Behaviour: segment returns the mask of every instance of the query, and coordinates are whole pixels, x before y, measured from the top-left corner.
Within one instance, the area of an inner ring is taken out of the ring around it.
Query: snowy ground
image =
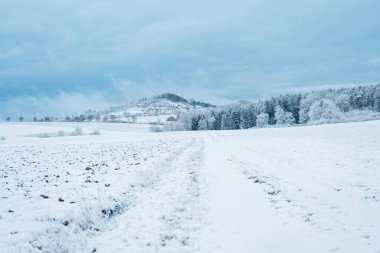
[[[60,130],[70,133],[77,125],[29,124],[0,124],[0,135],[6,138],[0,142],[0,252],[293,252],[380,252],[380,121],[367,122],[298,127],[228,131],[150,133],[141,129],[110,129],[100,125],[82,126],[86,135],[38,138],[41,133],[53,133]],[[87,135],[93,129],[100,129],[102,135]]]

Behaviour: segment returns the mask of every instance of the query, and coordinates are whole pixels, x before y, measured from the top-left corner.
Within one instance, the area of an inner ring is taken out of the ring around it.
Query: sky
[[[176,93],[182,96],[217,104],[231,103],[240,100],[254,100],[274,95],[319,87],[330,87],[346,85],[380,83],[380,0],[236,0],[232,1],[216,0],[169,1],[163,0],[68,0],[62,1],[40,0],[0,0],[0,120],[7,116],[29,118],[34,116],[63,115],[82,112],[88,109],[104,109],[112,105],[120,105],[129,101],[166,92]]]

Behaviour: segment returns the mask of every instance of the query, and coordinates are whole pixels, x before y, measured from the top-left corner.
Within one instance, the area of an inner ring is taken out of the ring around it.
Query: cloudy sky
[[[22,115],[26,117],[50,115],[62,115],[73,112],[81,112],[89,108],[98,109],[122,103],[145,96],[149,96],[164,92],[173,92],[183,96],[220,104],[243,99],[258,99],[281,93],[298,91],[313,87],[375,83],[380,82],[380,0],[236,0],[232,1],[214,0],[171,1],[143,0],[68,0],[62,1],[40,0],[0,0],[0,117]]]

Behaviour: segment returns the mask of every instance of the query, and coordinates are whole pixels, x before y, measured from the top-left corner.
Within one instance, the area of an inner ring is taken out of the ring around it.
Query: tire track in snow
[[[204,188],[203,183],[200,177],[200,169],[203,157],[203,143],[201,139],[193,139],[193,141],[179,152],[157,166],[151,175],[144,175],[146,184],[137,191],[133,204],[129,205],[128,209],[115,220],[117,227],[110,231],[107,231],[94,239],[94,244],[98,252],[118,252],[122,251],[139,252],[193,252],[198,250],[197,239],[200,230],[202,226],[204,200],[202,199]]]
[[[278,216],[265,195],[257,185],[251,183],[238,169],[238,164],[236,164],[229,158],[239,150],[227,140],[219,137],[218,133],[209,133],[205,133],[205,151],[204,174],[207,185],[207,203],[209,222],[202,232],[200,247],[202,252],[244,252],[248,253],[255,252],[276,252],[276,249],[282,248],[282,252],[307,252],[309,246],[305,244],[295,244],[294,242],[298,240],[306,240],[307,234],[301,234],[295,233],[284,226],[282,221]],[[283,239],[286,234],[286,240]]]
[[[279,149],[280,153],[275,153],[276,148],[261,150],[246,141],[239,138],[232,138],[216,133],[210,138],[219,145],[228,147],[225,155],[232,168],[240,173],[246,180],[261,190],[275,210],[283,225],[304,234],[310,233],[311,237],[325,242],[325,251],[344,252],[357,252],[349,248],[354,246],[348,238],[355,238],[356,243],[360,242],[363,248],[372,248],[376,243],[376,235],[374,226],[366,223],[356,215],[356,210],[344,209],[345,206],[352,206],[353,201],[364,202],[359,198],[354,199],[350,194],[351,189],[347,187],[347,194],[338,186],[348,184],[344,179],[334,178],[335,174],[331,173],[332,179],[330,181],[329,175],[314,169],[305,170],[305,164],[302,160],[302,155],[296,153],[301,151],[293,148],[294,156],[284,157],[284,150]],[[329,161],[330,167],[335,168],[336,162],[345,162],[332,156],[331,160],[325,161],[321,166],[327,166],[323,164]],[[324,157],[330,158],[329,154],[319,151],[314,158]],[[283,170],[290,167],[293,178],[283,174]],[[376,198],[367,204],[368,208],[375,208]],[[313,245],[313,241],[308,238],[304,240],[297,240],[303,243],[310,241]],[[324,194],[325,192],[337,198],[335,202],[333,198]],[[330,240],[331,237],[339,239],[334,242]],[[321,192],[316,192],[315,188],[320,189]],[[342,241],[349,241],[345,243],[339,243]],[[306,183],[299,180],[307,180]]]

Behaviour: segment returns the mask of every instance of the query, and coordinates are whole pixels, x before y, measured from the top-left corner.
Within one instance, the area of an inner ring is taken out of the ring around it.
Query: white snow
[[[254,129],[247,130],[149,133],[147,129],[133,124],[60,123],[18,124],[0,123],[0,136],[7,137],[0,142],[0,252],[114,252],[380,252],[380,121],[364,122],[282,128]],[[70,132],[77,126],[84,128],[84,135],[43,138],[38,138],[38,134],[62,131]],[[101,135],[86,135],[93,129],[100,129]]]

